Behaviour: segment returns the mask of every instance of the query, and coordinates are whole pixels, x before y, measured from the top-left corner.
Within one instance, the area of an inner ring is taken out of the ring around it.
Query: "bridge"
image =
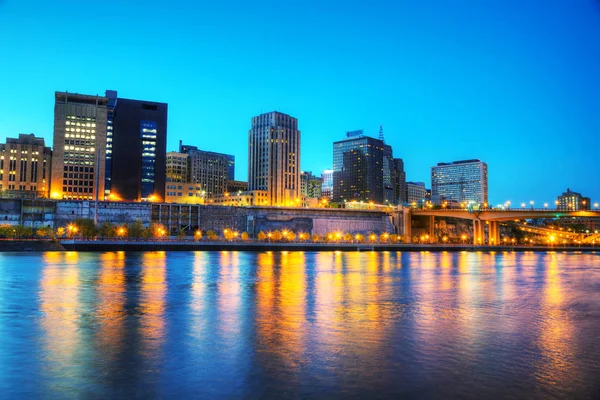
[[[488,226],[488,244],[495,245],[500,243],[500,239],[499,222],[514,221],[529,219],[547,218],[551,219],[563,217],[594,218],[600,218],[600,211],[596,210],[568,211],[544,208],[544,209],[525,208],[517,209],[482,209],[478,210],[460,209],[420,209],[402,208],[403,220],[403,234],[409,238],[412,236],[412,221],[413,217],[428,217],[428,222],[429,236],[433,238],[433,233],[435,218],[454,218],[470,220],[473,222],[473,244],[485,244],[485,226]]]

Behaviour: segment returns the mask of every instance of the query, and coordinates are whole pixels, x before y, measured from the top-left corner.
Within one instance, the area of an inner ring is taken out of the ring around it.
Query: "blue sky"
[[[247,134],[252,116],[277,109],[298,118],[302,136],[301,169],[318,172],[332,165],[332,142],[343,137],[346,130],[362,129],[375,136],[383,123],[386,141],[393,146],[394,156],[404,158],[407,180],[430,182],[430,167],[436,163],[476,157],[489,163],[489,190],[491,202],[551,201],[568,187],[600,201],[600,179],[597,159],[600,148],[600,0],[365,1],[150,1],[130,0],[121,2],[0,0],[0,140],[29,132],[52,141],[54,90],[102,95],[106,89],[118,90],[120,97],[169,102],[168,150],[175,150],[179,140],[210,150],[236,155],[236,179],[247,179]]]

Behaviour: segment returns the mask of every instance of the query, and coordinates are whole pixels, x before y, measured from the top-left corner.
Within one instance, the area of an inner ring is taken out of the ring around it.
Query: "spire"
[[[383,129],[383,125],[380,125],[379,135],[378,139],[384,142],[385,142],[384,138]]]

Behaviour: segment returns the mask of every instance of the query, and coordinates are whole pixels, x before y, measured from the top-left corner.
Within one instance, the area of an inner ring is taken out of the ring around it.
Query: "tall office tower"
[[[227,191],[227,183],[232,159],[234,163],[234,156],[225,154],[200,150],[196,146],[184,145],[180,141],[180,153],[188,155],[188,182],[200,185],[208,198],[223,194]]]
[[[438,163],[437,166],[431,167],[431,201],[435,204],[441,204],[444,200],[460,202],[473,202],[479,204],[488,203],[488,168],[487,163],[475,159],[469,160],[456,161],[451,163]]]
[[[64,92],[55,92],[53,150],[51,174],[51,197],[59,199],[75,199],[90,200],[95,199],[96,189],[100,200],[104,198],[106,136],[107,118],[107,105],[108,101],[107,97],[75,94]]]
[[[308,198],[320,198],[322,194],[322,179],[314,175],[309,170],[308,172],[302,171],[300,176],[301,186],[301,195]]]
[[[404,164],[402,158],[394,158],[393,160],[392,175],[392,183],[394,190],[394,200],[393,204],[402,204],[407,202],[407,198],[406,193],[407,190],[406,185],[406,175],[404,169]]]
[[[181,153],[175,152],[168,152],[166,156],[166,182],[188,182],[189,173],[188,172],[188,168],[189,158],[188,154]]]
[[[50,147],[46,147],[44,139],[36,137],[32,134],[19,134],[19,138],[6,138],[6,144],[0,144],[0,192],[2,197],[17,198],[47,198],[50,186],[51,151]]]
[[[114,113],[112,127],[112,154],[110,192],[111,198],[129,201],[161,201],[165,199],[166,154],[168,104],[164,103],[117,98],[114,108]]]
[[[112,156],[114,111],[117,103],[117,92],[112,90],[107,90],[104,95],[108,98],[107,109],[106,146],[105,169],[105,186],[104,188],[105,198],[109,198],[111,186],[112,170]]]
[[[268,191],[267,205],[300,205],[300,133],[297,119],[288,115],[276,111],[263,114],[252,118],[251,127],[249,131],[249,166],[248,170],[249,180],[249,191],[260,190]]]
[[[558,210],[567,211],[591,210],[591,200],[589,197],[585,197],[581,194],[567,189],[567,191],[562,193],[562,195],[557,197],[557,201],[556,205]]]
[[[333,171],[332,169],[328,169],[323,171],[321,175],[322,183],[321,192],[322,190],[322,197],[325,197],[331,199],[333,195]]]
[[[391,185],[390,173],[389,168],[392,151],[390,146],[385,144],[382,140],[363,135],[361,131],[347,132],[347,139],[333,143],[333,201],[339,202],[346,201],[372,201],[382,205],[386,199],[386,192],[394,190],[385,189],[385,184]],[[383,159],[388,159],[385,164]]]

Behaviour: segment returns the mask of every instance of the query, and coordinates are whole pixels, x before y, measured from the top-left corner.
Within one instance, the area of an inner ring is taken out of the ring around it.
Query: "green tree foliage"
[[[86,239],[90,239],[96,236],[97,231],[96,226],[93,220],[88,218],[81,218],[83,219],[78,219],[74,221],[74,225],[78,228],[78,234]]]
[[[41,228],[36,229],[35,236],[42,238],[52,238],[52,239],[56,238],[56,236],[54,230],[50,227],[41,227]]]
[[[208,230],[206,234],[209,240],[213,241],[217,240],[217,239],[219,235],[215,232],[211,230]]]
[[[117,227],[113,225],[110,222],[106,221],[101,223],[98,229],[98,234],[100,238],[112,238],[116,237]]]
[[[129,225],[127,230],[128,236],[129,238],[138,239],[142,236],[145,230],[145,228],[142,222],[138,220],[137,220],[130,224]]]

